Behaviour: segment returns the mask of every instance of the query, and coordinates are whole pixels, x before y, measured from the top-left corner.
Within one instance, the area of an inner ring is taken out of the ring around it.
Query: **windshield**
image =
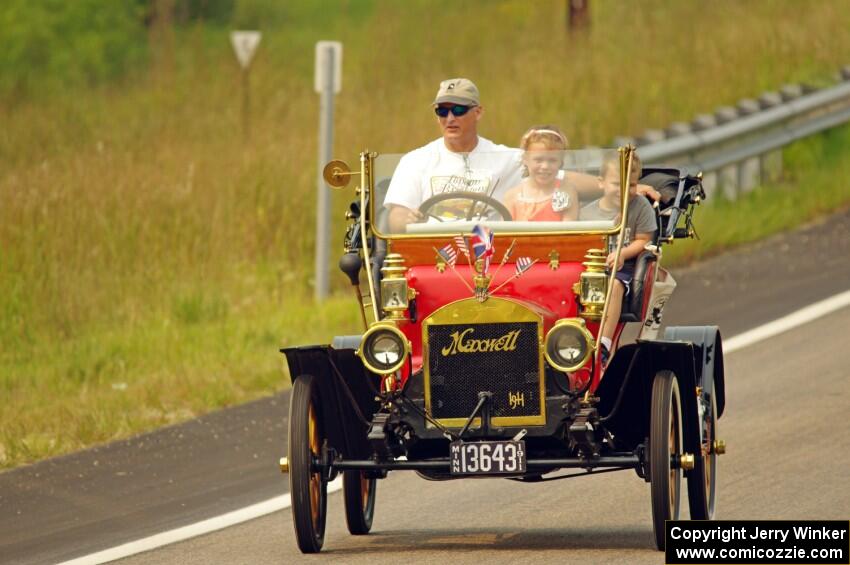
[[[493,232],[558,232],[611,230],[619,221],[620,201],[619,154],[616,149],[595,149],[555,151],[533,146],[523,150],[494,145],[492,151],[476,150],[469,153],[455,153],[447,150],[441,140],[406,154],[380,154],[374,162],[376,229],[384,235],[418,234],[452,234],[470,230],[475,224],[486,224]]]

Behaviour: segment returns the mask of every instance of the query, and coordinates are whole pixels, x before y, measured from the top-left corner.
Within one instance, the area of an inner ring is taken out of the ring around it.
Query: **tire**
[[[351,535],[364,535],[370,532],[372,525],[375,505],[377,480],[373,478],[367,478],[364,471],[349,470],[343,473],[343,488],[346,523]]]
[[[688,473],[687,481],[690,517],[695,520],[712,520],[715,514],[716,498],[717,454],[714,449],[714,442],[717,436],[716,397],[712,386],[709,390],[703,390],[702,397],[697,400],[704,408],[702,417],[699,424],[702,428],[703,436],[701,451],[695,454],[695,468]]]
[[[671,371],[660,371],[655,376],[652,389],[649,447],[650,476],[653,524],[656,546],[662,552],[665,547],[665,520],[678,520],[681,494],[681,470],[678,465],[673,465],[672,460],[682,455],[682,432],[681,401],[677,379]]]
[[[311,375],[302,375],[297,377],[294,383],[291,398],[289,422],[289,453],[288,451],[291,503],[294,528],[299,549],[304,553],[316,553],[320,551],[323,544],[327,511],[327,482],[323,480],[321,472],[313,472],[312,467],[313,460],[320,457],[324,438],[321,422],[321,407],[316,386]]]

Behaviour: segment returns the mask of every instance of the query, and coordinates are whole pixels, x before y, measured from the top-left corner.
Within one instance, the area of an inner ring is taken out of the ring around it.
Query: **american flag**
[[[460,252],[464,254],[469,259],[469,253],[467,244],[466,237],[462,235],[458,235],[454,237],[455,243]]]
[[[437,252],[441,258],[449,265],[453,267],[455,265],[457,258],[457,254],[454,248],[451,244],[447,244]]]
[[[523,274],[532,266],[533,262],[530,257],[519,257],[516,262],[516,277],[520,276]]]

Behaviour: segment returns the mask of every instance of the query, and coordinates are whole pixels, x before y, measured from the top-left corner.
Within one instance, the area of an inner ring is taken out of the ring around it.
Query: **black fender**
[[[617,350],[595,392],[599,399],[598,410],[603,426],[613,433],[617,449],[634,449],[648,438],[650,427],[652,388],[655,376],[660,370],[671,370],[678,380],[682,404],[683,440],[686,451],[696,453],[701,447],[696,391],[698,375],[694,344],[682,341],[648,340],[622,346]]]
[[[664,340],[690,342],[695,346],[695,353],[697,357],[697,369],[699,373],[697,381],[698,385],[705,388],[713,384],[714,388],[719,419],[723,414],[725,407],[725,377],[723,353],[721,335],[717,326],[678,326],[665,328]]]
[[[342,336],[334,339],[333,345],[314,345],[285,348],[280,350],[286,357],[292,383],[302,375],[311,375],[318,387],[320,417],[329,445],[346,458],[365,459],[372,455],[372,451],[367,439],[367,432],[373,415],[380,408],[376,398],[379,385],[379,377],[367,370],[355,352],[360,342],[360,336]]]

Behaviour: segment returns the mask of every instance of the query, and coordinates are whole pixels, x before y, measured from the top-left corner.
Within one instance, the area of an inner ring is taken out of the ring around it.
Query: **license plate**
[[[468,442],[456,441],[451,443],[450,450],[451,463],[450,468],[452,474],[509,474],[524,473],[526,469],[526,455],[524,441],[494,441]]]

